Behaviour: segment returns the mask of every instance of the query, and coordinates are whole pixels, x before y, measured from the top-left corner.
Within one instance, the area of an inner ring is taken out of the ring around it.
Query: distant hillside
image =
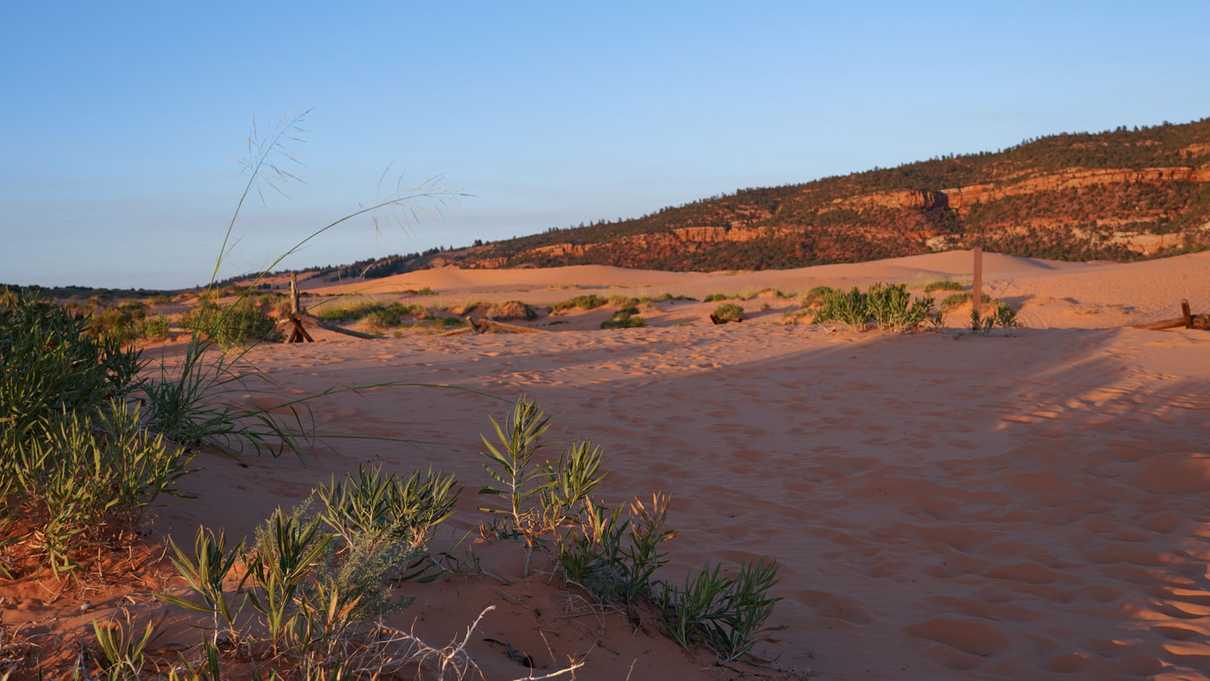
[[[1128,260],[1210,249],[1210,120],[1094,133],[1060,134],[1027,141],[1010,149],[942,158],[780,187],[747,189],[662,210],[640,218],[551,230],[535,235],[458,249],[389,257],[321,271],[324,279],[383,276],[441,264],[486,268],[596,264],[670,270],[769,269],[904,256],[979,245],[1000,253],[1068,260]]]

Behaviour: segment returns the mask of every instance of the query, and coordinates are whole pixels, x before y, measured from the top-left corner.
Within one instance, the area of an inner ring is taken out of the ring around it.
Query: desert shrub
[[[633,328],[645,326],[645,321],[638,315],[639,311],[637,307],[631,306],[620,309],[613,313],[609,319],[602,322],[600,328],[604,329]]]
[[[815,323],[838,322],[846,324],[858,330],[864,330],[870,322],[870,317],[866,294],[855,287],[848,292],[837,290],[829,290],[823,297],[814,319]]]
[[[371,327],[378,329],[386,329],[401,326],[408,317],[419,319],[427,317],[427,310],[421,305],[407,305],[399,303],[391,303],[384,305],[376,305],[369,309],[366,316]]]
[[[948,280],[938,280],[929,283],[924,286],[924,293],[930,293],[936,291],[963,291],[966,287],[959,282]]]
[[[735,660],[750,652],[779,598],[770,596],[769,592],[777,582],[777,566],[769,561],[742,565],[734,577],[723,574],[719,566],[707,567],[686,578],[682,587],[664,585],[658,603],[670,636],[685,648],[700,643],[710,648],[724,661]]]
[[[969,303],[972,298],[972,292],[963,292],[948,296],[942,300],[940,307],[942,311],[947,311],[953,308]],[[991,297],[984,292],[982,299],[985,304],[991,302]]]
[[[727,294],[721,293],[714,293],[708,295],[701,300],[704,302],[714,302],[725,301],[735,296]]]
[[[574,297],[570,299],[556,303],[552,307],[553,312],[560,312],[575,309],[581,309],[588,310],[603,306],[609,303],[609,300],[601,296],[594,294],[587,294]]]
[[[311,313],[318,318],[326,321],[337,322],[347,322],[359,320],[384,307],[380,303],[363,301],[358,303],[334,306],[326,305],[319,305],[312,309]]]
[[[1003,302],[997,301],[993,312],[986,316],[981,316],[978,310],[972,308],[971,315],[971,330],[980,333],[987,333],[994,327],[1007,328],[1014,328],[1019,326],[1015,311],[1010,306]]]
[[[88,329],[91,334],[99,338],[115,338],[121,342],[126,343],[142,337],[143,322],[147,315],[147,307],[141,302],[125,302],[113,307],[97,307],[92,309],[88,315]]]
[[[359,468],[358,472],[339,482],[333,480],[314,491],[320,506],[319,518],[348,544],[355,544],[359,537],[372,537],[375,541],[387,540],[418,548],[427,544],[433,529],[451,515],[459,492],[453,476],[436,474],[430,470],[423,474],[416,472],[405,479],[383,474],[380,468],[371,469]]]
[[[138,351],[124,348],[116,337],[96,338],[89,333],[87,318],[70,312],[51,301],[31,294],[0,289],[0,441],[11,447],[19,447],[43,431],[56,417],[67,412],[92,412],[111,399],[124,397],[139,387],[138,375],[144,364]]]
[[[732,303],[725,303],[716,307],[716,308],[711,316],[715,323],[742,322],[744,318],[744,309],[739,305]]]
[[[520,320],[529,321],[537,318],[537,311],[531,306],[523,302],[514,300],[493,304],[488,310],[487,315],[490,319],[507,321],[510,320]]]
[[[897,331],[912,330],[937,319],[932,298],[913,299],[904,284],[875,284],[865,293],[854,287],[848,292],[832,290],[825,294],[814,319],[815,323],[840,322],[858,330],[865,330],[871,323],[882,329]]]
[[[822,305],[825,299],[835,291],[829,286],[815,286],[802,296],[802,305],[804,308],[815,309]]]
[[[230,348],[250,345],[263,341],[276,340],[280,338],[274,319],[269,316],[269,306],[266,302],[248,298],[244,298],[227,305],[221,305],[208,301],[203,301],[189,316],[186,321],[187,327],[204,336],[223,348]]]
[[[928,297],[913,299],[904,284],[875,284],[870,288],[866,297],[866,302],[870,317],[880,329],[899,331],[914,329],[935,318],[936,313],[933,299]]]
[[[170,323],[167,317],[163,315],[146,316],[142,321],[139,332],[139,336],[144,339],[155,340],[166,338],[169,334]]]
[[[564,578],[586,589],[603,602],[630,606],[653,596],[655,572],[668,562],[660,546],[675,535],[664,525],[669,503],[667,495],[654,494],[648,504],[637,498],[630,504],[628,517],[623,516],[620,509],[608,510],[586,498],[580,523],[569,539],[560,543],[557,560]]]
[[[457,493],[452,476],[431,473],[414,474],[405,479],[383,475],[380,470],[364,470],[315,490],[310,499],[292,510],[277,509],[257,528],[252,546],[228,548],[222,533],[199,527],[191,554],[170,541],[173,565],[188,587],[187,595],[160,594],[163,601],[211,616],[211,666],[217,666],[219,633],[224,631],[232,649],[262,657],[276,667],[296,670],[314,664],[327,668],[348,658],[348,644],[358,640],[371,643],[383,614],[407,605],[408,599],[391,598],[392,586],[400,580],[416,578],[425,572],[415,566],[427,559],[427,542],[433,528],[451,514]],[[248,573],[231,594],[225,586],[236,562],[242,558]],[[233,603],[247,600],[255,616],[241,618]]]
[[[489,461],[485,468],[496,485],[480,492],[497,497],[503,503],[481,509],[499,519],[483,533],[523,538],[530,552],[553,541],[557,574],[569,583],[582,588],[602,602],[630,607],[648,602],[662,611],[668,633],[683,646],[706,645],[724,659],[732,660],[747,654],[760,635],[777,599],[768,594],[776,582],[776,565],[762,562],[742,565],[734,577],[724,576],[719,567],[704,569],[679,588],[661,582],[656,572],[668,562],[662,546],[676,535],[665,524],[670,503],[668,496],[653,492],[649,503],[636,498],[627,508],[608,508],[590,495],[605,476],[600,448],[585,442],[575,442],[557,462],[537,463],[537,457],[550,421],[533,402],[523,397],[515,403],[511,416],[503,425],[492,419],[495,441],[483,438]]]
[[[416,296],[433,296],[438,295],[439,292],[429,287],[425,287],[420,289],[405,289],[402,294]]]
[[[43,424],[38,435],[21,444],[5,443],[2,475],[9,481],[0,485],[8,488],[7,509],[34,528],[32,535],[55,574],[75,567],[74,557],[81,549],[135,527],[145,507],[162,493],[174,493],[177,480],[187,472],[190,456],[158,435],[150,434],[143,426],[139,407],[121,399],[112,399],[94,411],[80,410],[67,412]]]

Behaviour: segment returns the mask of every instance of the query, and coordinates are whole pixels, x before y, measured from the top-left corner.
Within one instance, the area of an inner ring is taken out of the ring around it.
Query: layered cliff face
[[[1210,248],[1210,118],[1191,123],[1087,134],[1062,134],[1027,142],[1002,151],[944,158],[781,187],[749,189],[668,209],[640,218],[546,232],[409,261],[409,269],[438,263],[483,268],[593,264],[677,270],[760,269],[893,257],[978,245],[1003,253],[1071,260],[1143,258]]]

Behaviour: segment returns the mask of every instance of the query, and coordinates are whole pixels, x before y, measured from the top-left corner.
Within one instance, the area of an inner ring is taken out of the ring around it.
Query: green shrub
[[[0,445],[19,446],[41,433],[46,425],[65,412],[93,412],[112,398],[122,398],[139,387],[138,375],[144,365],[140,351],[122,348],[120,340],[112,337],[96,338],[88,330],[88,318],[70,312],[53,302],[35,295],[0,288]]]
[[[366,315],[369,325],[377,329],[386,329],[401,326],[408,317],[420,319],[427,316],[427,311],[423,306],[413,304],[407,305],[399,303],[392,303],[385,305],[376,305],[371,308]]]
[[[854,287],[848,293],[838,290],[829,290],[822,298],[819,309],[814,318],[814,323],[838,322],[846,324],[857,330],[864,330],[868,325],[871,319],[866,294]]]
[[[705,568],[687,578],[681,588],[665,585],[659,599],[659,604],[669,635],[685,648],[700,643],[710,648],[724,661],[735,660],[750,652],[779,598],[770,596],[769,592],[777,582],[777,567],[774,563],[760,562],[742,565],[734,577],[724,575],[718,566]]]
[[[953,308],[969,303],[973,297],[970,291],[951,295],[942,300],[940,307],[942,311],[947,311]],[[991,302],[991,297],[984,293],[981,298],[985,304]]]
[[[870,316],[878,328],[895,331],[912,330],[937,317],[933,298],[913,299],[904,284],[889,285],[883,284],[876,284],[869,289],[866,299]]]
[[[573,309],[581,309],[588,310],[603,306],[609,303],[609,300],[601,296],[594,294],[588,294],[574,297],[568,300],[555,303],[552,307],[553,312],[560,312]]]
[[[744,309],[739,305],[732,303],[725,303],[716,307],[713,314],[711,315],[712,319],[715,323],[742,322],[744,318]]]
[[[728,300],[735,296],[722,293],[713,293],[715,294],[710,294],[703,298],[703,302],[716,302]]]
[[[88,329],[91,334],[99,338],[114,338],[123,343],[128,343],[143,337],[142,330],[144,320],[147,314],[147,309],[144,304],[136,302],[126,302],[113,307],[106,308],[102,307],[93,308],[88,315]]]
[[[340,306],[320,305],[310,311],[313,315],[322,320],[334,322],[349,322],[359,320],[384,307],[382,304],[374,302],[360,302],[355,304]]]
[[[142,322],[140,332],[140,337],[151,340],[158,340],[166,338],[169,334],[170,324],[168,318],[163,315],[153,315],[145,318]]]
[[[966,287],[958,282],[950,280],[937,280],[929,283],[925,285],[924,292],[929,293],[936,291],[963,291]]]
[[[559,546],[558,563],[564,578],[586,589],[603,602],[632,606],[653,596],[655,572],[669,562],[659,547],[675,535],[664,526],[669,500],[666,495],[653,494],[649,505],[636,498],[629,507],[629,517],[623,517],[619,509],[609,510],[586,499],[585,508],[576,532]]]
[[[614,312],[610,319],[606,320],[601,323],[600,328],[604,329],[633,328],[645,326],[645,320],[638,316],[639,311],[637,307],[631,306]]]
[[[144,508],[162,493],[175,493],[175,482],[186,473],[191,456],[144,429],[139,408],[121,399],[113,399],[93,413],[84,410],[68,412],[45,424],[39,436],[4,452],[3,475],[9,478],[7,508],[35,528],[43,553],[56,574],[75,566],[74,556],[87,547],[136,526]]]
[[[815,309],[821,306],[828,296],[834,293],[834,289],[827,286],[816,286],[809,290],[802,298],[802,307],[810,309]]]
[[[883,330],[904,331],[915,329],[928,322],[936,322],[937,316],[932,298],[913,299],[904,284],[880,284],[872,285],[868,292],[862,292],[855,287],[848,292],[832,290],[824,294],[814,321],[818,323],[839,322],[858,330],[864,330],[872,324]]]
[[[971,314],[971,330],[979,333],[987,333],[994,327],[1007,328],[1014,328],[1019,326],[1015,310],[1005,303],[997,301],[994,310],[990,315],[981,317],[978,310],[972,309]]]
[[[265,302],[248,298],[244,298],[227,305],[219,305],[209,301],[204,301],[191,313],[186,322],[187,327],[209,339],[223,348],[247,346],[260,342],[280,339],[274,319],[268,315],[268,306]]]

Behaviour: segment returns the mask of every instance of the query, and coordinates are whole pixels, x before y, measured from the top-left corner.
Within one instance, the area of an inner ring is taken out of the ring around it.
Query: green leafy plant
[[[242,298],[223,306],[205,299],[191,314],[186,321],[186,326],[224,348],[246,347],[264,341],[280,339],[275,320],[269,316],[269,305],[262,301],[252,298]]]
[[[94,413],[68,412],[46,425],[40,436],[9,452],[4,473],[13,477],[12,491],[18,495],[17,501],[9,500],[9,511],[19,510],[24,521],[31,524],[52,570],[57,574],[76,566],[73,554],[92,542],[135,527],[144,509],[161,493],[177,493],[175,483],[187,472],[191,456],[143,428],[138,406],[114,399]]]
[[[246,559],[249,573],[254,579],[256,587],[248,592],[250,604],[262,617],[274,655],[297,632],[294,605],[310,574],[316,569],[333,539],[332,535],[321,532],[318,519],[304,520],[300,511],[288,513],[278,508],[257,531],[254,552]]]
[[[111,619],[106,621],[93,620],[92,626],[96,640],[102,656],[100,667],[103,677],[112,681],[137,681],[142,673],[145,662],[145,651],[154,634],[154,625],[149,620],[140,636],[128,610],[124,610],[124,620]]]
[[[978,309],[972,309],[970,319],[970,329],[977,333],[986,334],[996,327],[1005,328],[1014,328],[1019,326],[1015,310],[1005,303],[998,301],[991,315],[981,316]]]
[[[481,435],[488,461],[483,468],[497,485],[480,488],[479,494],[494,496],[502,500],[504,505],[482,507],[483,511],[506,517],[510,521],[515,532],[525,535],[531,534],[532,520],[527,512],[527,505],[530,498],[542,493],[549,483],[549,478],[545,471],[535,464],[534,459],[541,445],[541,437],[549,428],[549,420],[532,400],[522,396],[515,403],[511,414],[503,425],[490,418],[496,437],[496,443]]]
[[[192,556],[187,554],[169,537],[171,563],[196,597],[196,601],[168,594],[158,594],[159,599],[183,608],[211,615],[213,626],[212,643],[217,644],[220,627],[224,626],[233,642],[238,640],[235,624],[235,617],[239,609],[233,611],[224,594],[224,582],[243,549],[242,542],[228,551],[223,531],[217,534],[200,525],[195,536]]]
[[[707,567],[688,577],[681,588],[665,585],[658,601],[670,637],[686,648],[701,644],[711,648],[723,661],[732,661],[750,652],[779,598],[770,596],[769,592],[777,582],[777,566],[768,562],[742,564],[735,576],[724,575],[719,565]]]
[[[906,286],[902,284],[889,285],[885,284],[876,284],[870,288],[866,297],[866,302],[869,314],[875,324],[881,329],[896,331],[912,330],[937,317],[933,298],[913,299]]]
[[[656,571],[668,562],[659,547],[675,535],[664,525],[670,499],[665,495],[653,494],[648,504],[637,498],[630,504],[628,517],[623,517],[620,509],[608,510],[586,498],[582,521],[570,540],[561,544],[558,559],[560,568],[565,578],[587,589],[602,601],[632,606],[641,600],[651,597]]]
[[[361,536],[398,542],[412,548],[419,548],[427,543],[434,528],[453,513],[460,490],[453,475],[415,472],[405,479],[383,474],[380,468],[361,469],[339,482],[334,479],[316,490],[315,495],[321,507],[319,518],[349,545],[355,544]]]
[[[866,294],[855,287],[848,292],[832,290],[825,294],[814,319],[815,323],[838,322],[844,323],[857,330],[865,330],[869,324],[871,316],[869,311]]]

